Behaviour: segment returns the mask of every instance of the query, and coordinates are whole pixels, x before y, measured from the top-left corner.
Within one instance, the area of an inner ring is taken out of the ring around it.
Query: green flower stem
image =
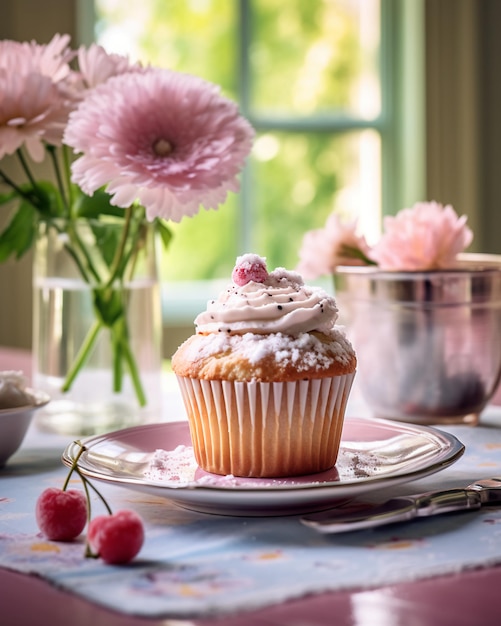
[[[16,152],[17,156],[26,175],[33,188],[37,189],[37,184],[31,172],[31,170],[27,162],[21,149],[18,149]]]
[[[81,275],[85,282],[89,283],[90,281],[88,274],[81,260],[74,250],[70,245],[66,244],[65,243],[64,247],[67,253],[71,256],[78,268]],[[60,227],[57,220],[48,223],[50,227],[52,227],[61,235],[68,234],[68,231]]]
[[[65,188],[56,154],[56,150],[54,146],[46,144],[46,148],[50,156],[53,166],[62,201],[68,218],[70,214],[70,208],[67,197]]]
[[[33,195],[28,194],[24,191],[1,170],[0,171],[0,177],[3,179],[4,183],[8,185],[17,195],[25,200],[31,204],[34,208],[38,210],[39,208],[35,202]]]
[[[121,262],[119,270],[117,270],[123,281],[132,279],[134,274],[140,249],[140,245],[142,233],[142,222],[138,221],[135,225],[134,229],[129,236],[131,242],[127,249],[124,252],[123,258]],[[127,271],[127,277],[126,274],[126,269]]]
[[[68,254],[72,257],[76,264],[78,268],[83,279],[88,283],[91,282],[87,275],[87,272],[79,257],[70,245],[65,245],[65,249]],[[61,232],[63,231],[58,231]]]
[[[147,400],[136,361],[129,344],[125,314],[125,310],[122,310],[113,324],[109,328],[112,337],[113,357],[113,392],[120,392],[122,388],[123,372],[123,361],[126,364],[139,405],[143,407],[147,404]],[[63,392],[69,391],[78,374],[89,358],[99,333],[108,326],[100,320],[96,320],[87,335],[67,375],[62,387]]]
[[[94,265],[86,246],[79,236],[72,220],[68,220],[68,226],[67,233],[72,241],[74,246],[79,249],[85,260],[86,265],[94,280],[99,284],[101,283],[101,277]],[[84,279],[89,283],[91,282],[85,270],[82,274]],[[82,265],[80,261],[78,263],[80,270],[82,270]],[[73,256],[75,257],[76,253],[73,249]]]
[[[132,217],[133,207],[129,206],[125,211],[125,221],[119,245],[116,251],[111,265],[110,276],[105,286],[106,287],[110,287],[114,283],[118,276],[123,277],[124,267],[122,261],[129,235]]]
[[[112,333],[113,357],[113,390],[117,393],[121,392],[122,388],[123,374],[123,356],[120,339],[118,335],[121,331],[119,330],[115,332],[116,323],[111,331]]]
[[[96,320],[86,336],[82,345],[67,375],[62,387],[62,392],[67,392],[71,387],[80,370],[84,365],[90,356],[93,347],[100,331],[103,327],[102,321]]]
[[[131,351],[129,343],[126,337],[124,336],[121,341],[123,353],[123,357],[128,367],[134,389],[140,406],[143,407],[146,405],[147,401],[141,382],[140,376],[134,356]]]
[[[68,234],[73,241],[76,248],[80,250],[84,258],[90,272],[96,281],[100,283],[100,277],[94,265],[85,245],[81,240],[73,224],[70,205],[68,202],[65,186],[56,154],[56,150],[54,146],[46,145],[46,149],[51,158],[59,190],[69,222]],[[65,154],[65,166],[64,171],[69,195],[71,188],[70,169],[66,153]],[[84,273],[83,276],[88,283],[89,281]],[[78,264],[81,269],[82,266],[80,261]]]
[[[132,383],[140,406],[144,407],[147,402],[136,361],[130,348],[125,316],[125,311],[114,325],[112,333],[114,337],[114,353],[113,382],[115,391],[120,391],[122,387],[123,371],[122,360],[124,360],[128,368]],[[123,290],[123,276],[132,252],[136,249],[138,229],[132,234],[132,222],[134,207],[130,205],[125,211],[125,223],[122,231],[122,235],[111,266],[110,277],[106,284],[105,289],[111,287],[117,279],[121,281]],[[126,255],[126,247],[129,239],[132,239],[132,244],[128,253]]]
[[[65,179],[67,183],[68,193],[68,197],[70,209],[70,214],[74,203],[74,190],[73,185],[71,181],[71,162],[70,153],[68,148],[64,143],[62,148],[64,172]]]
[[[95,281],[100,284],[101,278],[84,243],[79,236],[73,222],[73,218],[71,214],[72,194],[70,164],[67,151],[63,152],[64,173],[69,197],[69,204],[67,199],[64,185],[54,147],[46,146],[52,160],[59,190],[68,216],[68,227],[67,232],[74,246],[66,246],[67,251],[71,254],[78,266],[82,276],[87,283],[91,282],[84,265],[76,251],[79,250],[83,257],[86,266]],[[63,392],[69,391],[80,369],[84,366],[90,355],[98,335],[101,330],[105,325],[97,319],[86,337],[66,378],[62,388]],[[120,391],[122,387],[122,381],[123,373],[121,365],[121,353],[120,344],[115,344],[113,352],[113,385],[114,391]]]

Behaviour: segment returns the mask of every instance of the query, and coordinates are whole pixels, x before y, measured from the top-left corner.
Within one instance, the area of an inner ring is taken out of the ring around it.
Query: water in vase
[[[38,277],[34,284],[33,385],[48,392],[52,399],[39,418],[39,426],[44,429],[72,435],[89,435],[161,419],[160,387],[161,359],[161,311],[159,285],[156,280],[138,279],[126,287],[125,296],[130,346],[136,361],[147,402],[145,407],[140,407],[129,373],[124,369],[121,392],[113,391],[113,355],[109,329],[102,328],[89,359],[79,372],[68,393],[61,391],[66,376],[96,318],[91,290],[87,284],[77,279],[66,279],[51,277]]]

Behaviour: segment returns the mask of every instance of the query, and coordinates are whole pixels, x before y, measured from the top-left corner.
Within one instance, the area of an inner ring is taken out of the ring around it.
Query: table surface
[[[501,623],[501,609],[497,608],[497,600],[501,586],[501,567],[489,567],[452,575],[393,585],[368,590],[342,591],[318,594],[245,614],[210,620],[184,620],[146,619],[126,615],[103,608],[81,598],[59,590],[39,578],[0,568],[0,623],[5,626],[25,626],[41,623],[56,626],[60,624],[107,626],[176,626],[192,624],[202,626],[316,626],[331,624],[339,626],[394,626],[410,624],[414,626],[482,625],[487,626]],[[27,352],[0,348],[0,369],[20,369],[30,375],[30,356]],[[42,435],[31,428],[23,445],[32,445],[34,440]]]

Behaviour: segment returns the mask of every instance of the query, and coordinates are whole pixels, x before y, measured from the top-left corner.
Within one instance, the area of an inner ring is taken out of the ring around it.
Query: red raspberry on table
[[[247,254],[237,258],[237,262],[232,273],[232,279],[235,284],[242,287],[251,281],[261,283],[265,282],[268,277],[268,272],[266,266],[265,260],[257,255],[251,254]]]
[[[81,491],[72,489],[64,491],[58,488],[46,488],[37,499],[36,508],[36,519],[38,526],[42,532],[49,540],[58,541],[70,541],[76,538],[83,530],[87,521],[87,500],[85,494]]]
[[[132,510],[123,510],[111,515],[99,515],[90,522],[87,535],[88,542],[93,551],[108,564],[121,564],[129,562],[137,555],[141,548],[144,540],[144,531],[141,518]]]

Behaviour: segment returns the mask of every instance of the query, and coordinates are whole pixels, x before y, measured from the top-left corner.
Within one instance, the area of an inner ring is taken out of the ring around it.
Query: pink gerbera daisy
[[[60,86],[70,73],[69,62],[73,54],[68,48],[69,37],[56,35],[49,44],[23,43],[8,40],[0,42],[0,159],[25,145],[31,157],[36,161],[42,161],[44,154],[43,141],[59,146],[71,106]]]
[[[252,145],[253,130],[247,121],[239,115],[236,104],[221,96],[218,87],[197,77],[157,68],[149,68],[141,72],[123,74],[112,78],[89,93],[70,117],[64,138],[66,143],[83,155],[72,165],[73,179],[89,195],[104,185],[112,197],[112,203],[125,208],[137,200],[145,207],[149,220],[158,217],[179,221],[183,216],[194,215],[200,207],[215,208],[225,200],[228,191],[238,191],[237,176]]]

